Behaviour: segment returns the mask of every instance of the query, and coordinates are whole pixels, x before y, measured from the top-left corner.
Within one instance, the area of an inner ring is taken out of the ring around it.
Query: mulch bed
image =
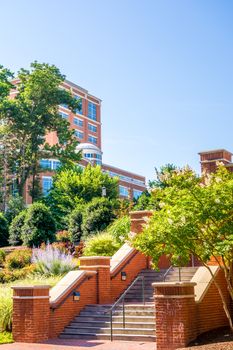
[[[208,332],[200,336],[194,341],[189,344],[189,347],[184,348],[178,350],[233,350],[233,334],[230,330],[229,328],[223,328]]]

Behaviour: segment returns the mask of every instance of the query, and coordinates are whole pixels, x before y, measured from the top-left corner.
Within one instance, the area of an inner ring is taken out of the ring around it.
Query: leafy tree
[[[49,158],[54,157],[61,160],[62,163],[76,162],[80,160],[80,154],[76,152],[77,141],[74,136],[74,131],[68,128],[68,122],[61,117],[58,110],[58,106],[62,104],[67,104],[72,111],[80,108],[79,101],[72,97],[70,91],[59,88],[66,77],[61,74],[58,68],[53,65],[42,63],[33,62],[30,70],[21,69],[18,73],[19,80],[17,84],[14,88],[16,95],[14,99],[10,98],[10,92],[13,86],[10,81],[14,74],[0,66],[0,118],[3,124],[0,133],[0,141],[1,145],[0,154],[1,168],[8,168],[8,174],[13,174],[20,196],[22,196],[24,188],[28,179],[30,178],[30,184],[29,188],[33,200],[39,196],[39,185],[38,175],[40,171],[39,160],[42,158]],[[56,145],[51,146],[45,142],[45,137],[48,132],[56,132],[58,137],[58,141]]]
[[[114,209],[115,209],[115,203],[106,198],[94,198],[90,203],[86,205],[85,211],[83,217],[83,222],[82,226],[83,236],[85,238],[91,234],[94,234],[101,231],[105,230],[106,228],[116,217]]]
[[[22,229],[22,236],[23,244],[30,247],[35,246],[37,247],[41,245],[41,243],[45,243],[49,242],[51,243],[55,241],[56,225],[55,221],[49,209],[44,204],[40,203],[33,203],[27,210],[24,222]]]
[[[81,240],[82,232],[83,215],[84,207],[83,205],[78,205],[71,213],[69,217],[69,224],[68,229],[71,236],[71,239],[73,243],[79,242]]]
[[[8,204],[5,216],[8,221],[9,225],[15,217],[22,211],[25,209],[24,201],[23,198],[18,195],[14,196],[10,196],[8,202]]]
[[[160,167],[159,171],[155,166],[155,173],[156,177],[155,180],[149,181],[149,186],[151,189],[154,188],[164,188],[168,186],[169,184],[169,179],[172,174],[177,168],[174,164],[167,163],[169,164]]]
[[[17,246],[22,244],[22,237],[21,239],[22,233],[22,227],[23,227],[27,211],[26,210],[22,210],[17,216],[15,216],[10,225],[9,230],[9,243],[14,246]]]
[[[2,247],[8,245],[8,224],[6,219],[2,213],[0,213],[0,247]]]
[[[106,228],[106,232],[113,236],[118,243],[123,244],[128,238],[128,237],[130,230],[130,217],[126,215],[116,219]]]
[[[116,199],[118,196],[118,179],[112,178],[107,174],[103,173],[100,167],[88,165],[83,171],[80,167],[66,167],[62,169],[54,176],[53,187],[45,200],[47,205],[51,208],[54,216],[61,226],[61,228],[65,228],[64,223],[64,219],[76,206],[90,202],[94,198],[102,196],[102,187],[106,187],[106,198],[111,199]]]
[[[156,189],[156,193],[160,198],[160,204],[161,210],[155,211],[147,227],[142,234],[135,237],[133,243],[135,247],[147,255],[152,257],[154,264],[157,265],[159,258],[164,254],[169,256],[174,264],[184,265],[188,263],[191,255],[193,255],[201,261],[211,273],[222,300],[224,309],[229,320],[231,329],[233,329],[230,310],[229,310],[222,290],[215,277],[208,266],[208,262],[212,256],[216,263],[224,273],[229,292],[233,300],[233,281],[232,277],[233,265],[233,192],[233,173],[229,172],[223,165],[219,165],[216,173],[199,177],[190,168],[174,171],[169,178],[167,187]]]

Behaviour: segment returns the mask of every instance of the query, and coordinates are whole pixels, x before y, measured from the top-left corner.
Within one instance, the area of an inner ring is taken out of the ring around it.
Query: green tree
[[[26,210],[22,210],[17,216],[15,216],[10,225],[9,230],[9,241],[10,245],[17,246],[22,244],[22,227],[23,227],[27,211]]]
[[[14,179],[16,183],[20,196],[22,196],[24,188],[28,179],[31,179],[29,187],[31,194],[33,200],[39,196],[39,182],[38,175],[40,171],[39,160],[42,158],[49,158],[54,157],[58,159],[63,163],[76,162],[80,160],[80,154],[76,152],[77,141],[74,136],[74,131],[68,128],[68,122],[61,117],[58,110],[59,105],[66,104],[73,111],[80,108],[79,101],[72,97],[71,93],[67,90],[61,89],[61,85],[65,78],[60,72],[58,68],[53,65],[35,62],[31,64],[31,70],[21,69],[18,73],[19,81],[14,89],[16,93],[15,99],[10,98],[10,92],[12,85],[9,80],[12,78],[13,74],[0,66],[0,118],[3,124],[0,134],[0,140],[1,146],[0,153],[1,169],[7,168],[10,175],[14,174]],[[45,142],[45,137],[48,132],[56,132],[58,137],[58,144],[51,146]]]
[[[232,277],[233,265],[233,192],[233,173],[229,172],[223,165],[219,165],[217,172],[213,174],[199,177],[189,168],[174,171],[168,180],[168,186],[155,190],[160,199],[160,210],[155,211],[151,219],[147,228],[133,240],[134,246],[147,255],[152,257],[154,264],[157,265],[159,258],[164,254],[169,256],[174,264],[184,265],[188,263],[191,255],[197,257],[210,272],[221,297],[224,309],[228,318],[231,329],[233,329],[230,311],[225,300],[221,287],[217,282],[208,265],[208,262],[212,256],[217,264],[224,273],[229,292],[233,300],[233,281]]]
[[[25,209],[24,201],[23,198],[18,195],[14,196],[10,196],[8,200],[8,204],[5,216],[8,221],[9,225],[15,217],[22,211]]]
[[[107,174],[103,173],[100,167],[88,165],[83,171],[80,167],[72,167],[60,169],[54,177],[53,187],[45,200],[47,204],[51,209],[55,218],[61,224],[61,228],[65,228],[64,219],[76,206],[90,202],[94,198],[102,196],[102,187],[106,187],[106,198],[111,199],[116,199],[118,196],[118,179],[112,178]]]
[[[8,235],[9,237],[8,228],[8,224],[6,219],[2,213],[0,213],[0,247],[2,247],[8,245]]]
[[[55,221],[49,209],[44,204],[40,203],[33,203],[27,210],[24,222],[22,229],[22,233],[21,237],[24,245],[31,247],[35,246],[37,247],[41,245],[41,243],[45,243],[49,242],[51,243],[55,241],[56,225]]]
[[[85,206],[83,205],[78,205],[71,213],[69,217],[69,219],[68,230],[71,236],[71,239],[73,243],[79,242],[81,240],[82,232],[83,214]]]

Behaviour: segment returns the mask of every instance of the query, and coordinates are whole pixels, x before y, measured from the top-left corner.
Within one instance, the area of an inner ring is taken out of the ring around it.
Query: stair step
[[[97,334],[87,333],[77,334],[61,333],[60,338],[65,339],[90,339],[109,340],[111,335],[107,334],[100,334],[102,333]],[[153,342],[157,341],[156,340],[156,337],[151,335],[142,335],[126,334],[128,335],[120,334],[113,334],[113,340],[117,340],[134,341]]]
[[[88,316],[77,316],[74,320],[75,322],[90,321],[97,321],[95,320],[104,321],[109,321],[111,317],[107,316],[97,316],[93,315],[93,316],[86,317]],[[127,321],[125,322],[155,322],[155,316],[126,316],[125,320]],[[120,316],[113,316],[113,322],[118,321],[122,321],[122,315]]]
[[[73,322],[67,327],[78,328],[86,328],[86,326],[90,326],[94,328],[96,327],[99,328],[104,327],[110,327],[110,322],[98,321],[84,321],[80,322]],[[126,328],[141,328],[154,329],[155,325],[155,322],[142,322],[144,323],[138,322],[126,322],[125,324]],[[112,324],[113,328],[118,328],[122,327],[123,323],[122,321],[120,322],[113,322]]]
[[[69,326],[67,327],[66,327],[63,333],[64,334],[81,334],[85,333],[98,334],[109,334],[110,336],[111,328],[109,327],[102,327],[104,328],[98,327],[91,327],[83,326],[82,328],[78,328],[70,326]],[[154,335],[155,331],[155,328],[144,328],[146,329],[138,328],[126,328],[120,327],[122,328],[114,328],[114,331],[118,334],[125,334],[127,335],[128,333],[138,335]]]

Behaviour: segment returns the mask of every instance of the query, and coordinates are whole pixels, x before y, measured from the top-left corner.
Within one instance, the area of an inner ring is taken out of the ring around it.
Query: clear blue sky
[[[233,151],[232,133],[233,127],[233,2],[229,0],[103,0],[42,0],[38,1],[24,0],[0,1],[0,63],[14,71],[22,67],[28,67],[33,60],[52,63],[58,66],[68,79],[80,85],[102,99],[102,117],[104,162],[143,174],[152,180],[155,166],[159,167],[168,162],[181,166],[189,163],[195,170],[199,171],[199,160],[197,153],[202,150],[225,148]]]

